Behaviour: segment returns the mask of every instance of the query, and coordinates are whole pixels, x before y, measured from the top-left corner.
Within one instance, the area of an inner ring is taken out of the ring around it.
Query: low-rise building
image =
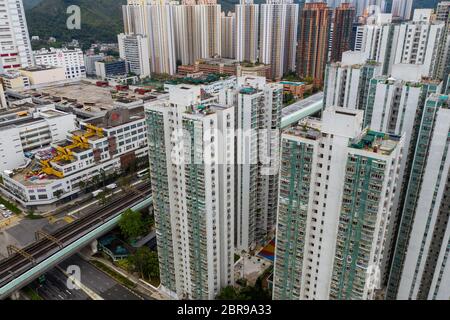
[[[7,89],[18,90],[22,90],[29,87],[30,86],[30,82],[29,78],[21,74],[19,71],[15,70],[9,70],[1,74],[0,73],[0,78],[2,83],[5,90]]]
[[[306,92],[311,93],[312,93],[313,88],[313,84],[309,85],[303,82],[286,81],[282,81],[280,82],[283,86],[283,90],[285,93],[289,93],[293,95],[295,98],[299,99],[303,99]]]
[[[257,64],[241,62],[233,59],[217,58],[207,58],[198,60],[192,65],[182,65],[178,67],[178,73],[181,75],[187,75],[194,74],[200,72],[207,74],[213,73],[220,74],[224,74],[232,76],[256,76],[267,77],[270,72],[270,66],[263,64]]]
[[[35,105],[30,100],[20,104],[14,105],[9,109],[0,113],[0,171],[9,170],[25,165],[28,161],[27,156],[37,149],[48,146],[54,142],[64,140],[68,130],[75,130],[75,116],[61,111],[55,110],[55,106],[51,104]]]
[[[66,80],[65,71],[63,67],[46,66],[38,65],[40,66],[35,66],[22,69],[19,70],[22,76],[28,77],[31,87],[32,86],[48,85],[46,84],[61,82]]]
[[[41,48],[43,49],[33,52],[36,65],[44,65],[49,66],[60,67],[64,68],[65,72],[65,79],[77,79],[86,77],[86,72],[85,65],[83,57],[83,53],[81,49],[77,48],[73,49],[63,48],[48,48],[50,49]]]
[[[137,160],[147,155],[147,142],[145,122],[143,111],[137,112],[124,108],[117,108],[107,112],[107,115],[80,122],[79,129],[70,131],[63,142],[52,144],[50,148],[43,149],[35,153],[34,157],[26,167],[1,172],[3,180],[1,187],[5,193],[25,207],[40,210],[53,207],[59,202],[74,198],[95,179],[121,172]]]
[[[128,72],[128,66],[125,60],[116,60],[109,57],[99,61],[95,61],[95,70],[96,76],[102,79],[106,79],[113,76],[126,75]]]
[[[95,62],[103,60],[105,56],[101,53],[102,54],[88,54],[84,55],[84,62],[86,71],[86,75],[96,75]]]

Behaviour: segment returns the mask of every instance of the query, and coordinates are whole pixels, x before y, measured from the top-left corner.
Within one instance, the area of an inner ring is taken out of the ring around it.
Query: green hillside
[[[126,0],[43,0],[31,9],[26,10],[26,15],[30,36],[35,35],[39,36],[43,39],[48,39],[51,35],[59,40],[57,41],[69,41],[76,39],[83,43],[90,43],[96,41],[114,42],[117,41],[117,34],[123,31],[122,14],[121,5],[126,3]],[[66,13],[67,7],[71,5],[78,5],[81,10],[81,30],[69,30],[66,26],[66,21],[68,17]]]

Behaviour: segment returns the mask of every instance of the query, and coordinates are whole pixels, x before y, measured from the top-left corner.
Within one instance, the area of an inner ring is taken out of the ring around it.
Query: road
[[[149,298],[138,295],[119,283],[108,275],[101,271],[91,264],[83,259],[77,254],[63,262],[53,269],[45,274],[45,280],[41,285],[37,279],[29,285],[45,300],[93,300],[81,289],[69,289],[67,286],[67,277],[61,270],[67,270],[68,266],[77,265],[80,269],[80,280],[83,285],[97,294],[105,300],[141,300]]]
[[[143,298],[127,288],[105,273],[99,270],[95,266],[84,260],[78,255],[74,255],[59,265],[62,269],[67,270],[68,266],[75,265],[80,267],[81,283],[93,291],[106,300],[143,300]]]
[[[45,281],[41,284],[36,280],[29,286],[34,289],[44,300],[90,300],[89,296],[80,289],[69,289],[66,284],[67,282],[67,277],[63,272],[56,268],[55,268],[45,274]]]

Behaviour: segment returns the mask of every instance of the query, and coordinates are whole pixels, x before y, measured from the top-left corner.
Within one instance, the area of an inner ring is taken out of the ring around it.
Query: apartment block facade
[[[355,18],[355,8],[349,3],[343,3],[334,10],[333,27],[332,41],[330,53],[330,61],[333,62],[341,61],[342,57],[342,53],[346,51],[351,50],[351,41],[353,30],[353,25]]]
[[[236,59],[239,61],[247,61],[253,63],[257,62],[258,56],[259,34],[259,5],[253,3],[253,0],[241,0],[239,4],[235,5],[236,21]]]
[[[214,299],[222,287],[234,284],[234,108],[217,104],[217,98],[212,96],[202,97],[201,87],[181,85],[169,88],[169,100],[151,104],[146,107],[146,116],[148,135],[150,166],[159,258],[163,290],[178,298],[201,299]]]
[[[34,65],[30,39],[27,26],[25,12],[22,0],[0,0],[0,9],[3,12],[0,18],[0,35],[1,39],[0,44],[0,71],[2,72],[10,69],[25,68]]]
[[[426,101],[417,134],[417,145],[412,156],[411,175],[407,186],[405,201],[388,284],[386,296],[389,299],[448,299],[450,295],[448,284],[450,277],[450,266],[448,262],[450,238],[450,227],[449,223],[450,202],[448,194],[450,183],[450,120],[449,97],[445,95],[433,94]]]
[[[283,75],[291,71],[295,71],[297,38],[299,4],[294,4],[292,0],[267,0],[265,4],[260,5],[261,16],[260,17],[259,56],[260,62],[271,65],[271,71],[270,78],[277,80],[282,79]]]
[[[367,59],[376,61],[382,64],[383,75],[389,75],[394,64],[416,64],[421,66],[422,75],[432,77],[437,67],[438,55],[442,43],[441,38],[445,28],[445,23],[441,21],[432,21],[432,9],[416,9],[412,20],[410,21],[398,24],[392,22],[392,14],[379,14],[369,18],[366,24],[357,27],[357,38],[361,38],[360,50],[366,54]]]
[[[221,52],[222,52],[221,56],[224,58],[234,59],[236,56],[236,15],[234,12],[230,12],[226,15],[222,11],[221,20]]]
[[[436,10],[436,20],[445,23],[444,35],[443,33],[441,42],[442,40],[438,54],[438,61],[436,65],[434,76],[436,78],[444,80],[444,89],[446,85],[450,85],[447,81],[450,73],[450,1],[442,1],[438,3]]]
[[[118,34],[118,41],[120,58],[125,60],[128,64],[129,68],[129,71],[139,76],[144,77],[150,76],[150,69],[151,65],[149,51],[149,45],[147,36],[139,35],[127,34],[129,35],[122,34]],[[153,62],[153,68],[155,71],[155,65]]]
[[[283,88],[281,84],[267,84],[264,77],[243,77],[237,79],[238,83],[237,89],[233,90],[232,95],[236,105],[236,165],[237,176],[236,194],[237,198],[236,205],[236,247],[242,250],[248,250],[264,243],[274,230],[276,217],[278,199],[276,195],[278,186],[279,129],[280,131]]]
[[[300,22],[297,55],[297,74],[301,77],[312,77],[315,85],[322,85],[325,68],[328,59],[329,37],[332,19],[332,9],[328,7],[325,3],[306,3],[300,13]],[[340,37],[340,29],[336,27],[337,34],[336,38]]]
[[[384,255],[386,233],[398,177],[398,169],[401,156],[402,138],[362,128],[362,111],[332,107],[324,110],[322,120],[305,119],[282,135],[281,167],[274,272],[273,298],[282,300],[313,299],[373,299],[379,287],[379,271]]]
[[[369,84],[372,78],[376,77],[381,75],[381,65],[375,61],[367,61],[362,53],[353,51],[348,51],[343,53],[342,58],[340,62],[331,63],[327,65],[325,73],[324,104],[325,107],[336,106],[354,109],[363,109],[365,105],[367,98]]]
[[[183,65],[188,64],[192,64],[199,59],[204,58],[211,58],[222,55],[221,48],[222,39],[221,22],[221,6],[215,0],[205,1],[199,0],[197,1],[193,0],[191,1],[182,1],[180,5],[175,6],[175,12],[176,52],[177,60],[180,60]]]
[[[174,19],[175,13],[175,5],[167,1],[163,1],[147,0],[143,1],[135,0],[128,0],[128,3],[122,7],[123,14],[124,30],[125,35],[141,36],[142,46],[141,53],[146,64],[150,63],[150,72],[161,74],[159,73],[176,74],[176,68],[175,33]],[[150,62],[145,58],[148,52]],[[147,49],[143,48],[146,41],[147,43]]]

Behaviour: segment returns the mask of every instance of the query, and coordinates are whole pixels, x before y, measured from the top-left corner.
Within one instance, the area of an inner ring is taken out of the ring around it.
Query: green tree
[[[87,185],[87,184],[84,180],[80,180],[78,184],[78,185],[80,189],[80,190],[85,191],[86,191]]]
[[[118,179],[118,185],[124,192],[128,192],[130,190],[131,184],[131,180],[129,176],[123,176]]]
[[[243,300],[271,300],[271,295],[269,291],[263,288],[262,283],[262,277],[258,277],[256,281],[254,286],[245,286],[245,287],[241,289],[240,294]]]
[[[231,286],[226,287],[222,289],[220,293],[216,297],[216,299],[221,300],[271,300],[271,295],[268,290],[263,288],[262,284],[263,276],[260,276],[256,281],[255,286],[244,285],[242,288],[238,289]]]
[[[98,200],[101,205],[107,204],[106,203],[106,195],[107,195],[105,191],[100,192],[96,197],[95,196],[96,200]]]
[[[146,229],[145,223],[140,212],[131,210],[132,209],[127,209],[122,215],[118,223],[120,229],[123,236],[129,239],[133,239],[141,235],[145,232],[147,228]]]
[[[99,175],[96,175],[92,177],[91,181],[91,185],[95,188],[99,187],[100,183],[101,182],[100,177]]]
[[[220,291],[220,293],[216,296],[216,300],[240,300],[241,298],[241,297],[238,290],[232,286],[228,286],[224,288]]]
[[[135,266],[136,269],[139,273],[142,278],[147,279],[151,281],[159,279],[159,265],[157,253],[151,250],[148,247],[144,246],[137,249],[136,253],[129,258],[131,263]]]
[[[291,103],[295,102],[295,100],[293,94],[290,92],[288,92],[283,94],[283,103],[286,105],[293,104]]]
[[[302,80],[308,84],[312,84],[314,82],[314,78],[310,76],[306,76],[306,77],[302,79]]]

